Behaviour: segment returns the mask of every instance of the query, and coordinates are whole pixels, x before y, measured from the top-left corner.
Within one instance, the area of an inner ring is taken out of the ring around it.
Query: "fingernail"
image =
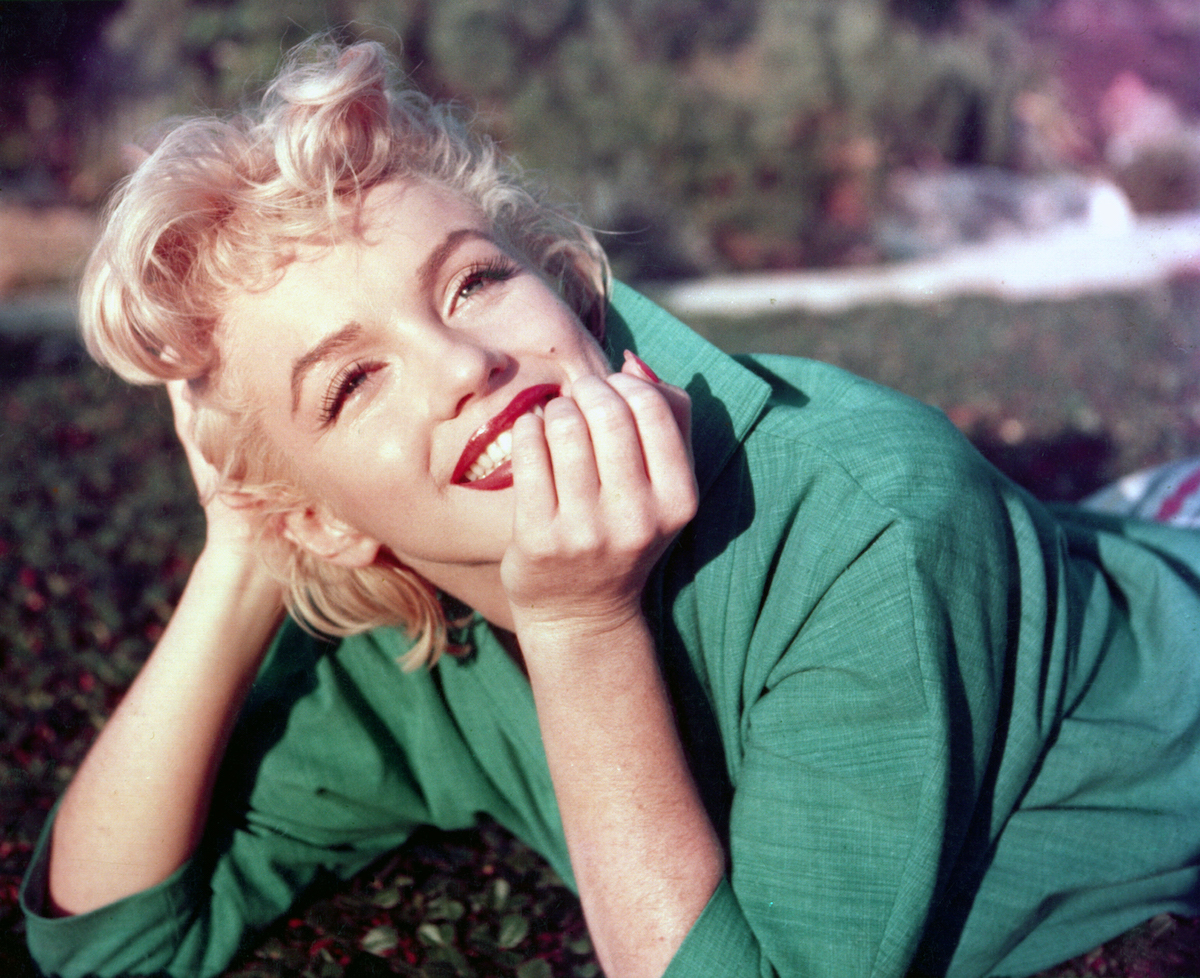
[[[647,380],[656,384],[661,382],[657,375],[643,360],[630,350],[626,349],[624,355],[627,362],[633,362],[639,369]]]

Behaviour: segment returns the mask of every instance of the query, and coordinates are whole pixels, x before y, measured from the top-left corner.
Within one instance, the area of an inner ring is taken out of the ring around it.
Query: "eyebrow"
[[[479,228],[469,227],[450,230],[440,244],[431,251],[419,268],[417,274],[418,283],[424,291],[428,292],[434,287],[437,275],[442,266],[466,238],[476,238],[495,244],[494,237]]]
[[[310,350],[294,361],[291,374],[292,404],[292,415],[298,410],[303,383],[306,375],[317,364],[328,359],[358,341],[364,332],[363,327],[356,322],[351,321],[335,332],[324,338]]]
[[[294,361],[291,373],[292,415],[298,411],[304,379],[314,366],[328,359],[357,342],[365,332],[361,324],[351,321],[319,342],[312,348]],[[466,238],[477,238],[494,243],[494,238],[479,228],[465,227],[451,230],[445,237],[428,255],[418,268],[416,275],[419,286],[423,292],[430,292],[436,283],[437,276],[442,266]]]

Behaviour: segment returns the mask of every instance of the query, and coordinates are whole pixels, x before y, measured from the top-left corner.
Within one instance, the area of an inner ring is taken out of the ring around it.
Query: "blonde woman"
[[[536,847],[578,892],[605,973],[622,976],[1027,974],[1078,953],[1162,910],[1195,910],[1200,829],[1200,536],[1151,522],[1040,506],[985,464],[937,412],[819,363],[778,357],[728,358],[608,274],[593,235],[530,190],[491,146],[418,94],[391,90],[382,49],[311,44],[293,56],[252,117],[182,123],[140,166],[119,194],[83,286],[83,329],[93,354],[135,383],[168,383],[209,522],[207,541],[169,628],[75,777],[40,844],[23,891],[32,953],[49,974],[219,974],[252,931],[279,916],[320,872],[349,876],[424,824],[462,828],[485,812]]]

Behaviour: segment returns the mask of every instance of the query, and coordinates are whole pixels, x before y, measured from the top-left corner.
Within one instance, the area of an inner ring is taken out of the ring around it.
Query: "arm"
[[[212,477],[185,434],[190,412],[177,385],[172,385],[172,400],[194,475],[206,500],[207,541],[171,622],[130,690],[91,749],[64,798],[54,826],[48,886],[53,909],[64,915],[86,912],[162,882],[184,863],[196,846],[206,820],[213,781],[231,728],[282,612],[281,592],[251,551],[245,515],[207,491]]]
[[[571,859],[591,934],[606,973],[614,977],[661,975],[721,880],[725,858],[687,769],[649,630],[641,612],[641,592],[653,564],[696,511],[696,490],[685,436],[688,426],[685,394],[654,384],[638,366],[627,364],[624,372],[604,381],[591,377],[548,406],[544,424],[532,417],[522,419],[514,434],[514,468],[518,500],[513,543],[502,568],[516,631],[528,670]]]

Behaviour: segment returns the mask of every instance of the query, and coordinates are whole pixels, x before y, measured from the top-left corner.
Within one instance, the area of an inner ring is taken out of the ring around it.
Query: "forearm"
[[[207,816],[212,785],[229,734],[281,612],[279,589],[253,561],[207,552],[198,561],[179,604],[161,640],[93,746],[64,797],[54,828],[50,861],[50,899],[59,913],[83,913],[164,881],[190,856],[198,841]]]
[[[613,978],[661,975],[718,884],[724,871],[724,854],[690,776],[646,624],[639,615],[603,637],[573,636],[568,630],[536,631],[520,635],[573,867],[591,934],[606,973]]]

